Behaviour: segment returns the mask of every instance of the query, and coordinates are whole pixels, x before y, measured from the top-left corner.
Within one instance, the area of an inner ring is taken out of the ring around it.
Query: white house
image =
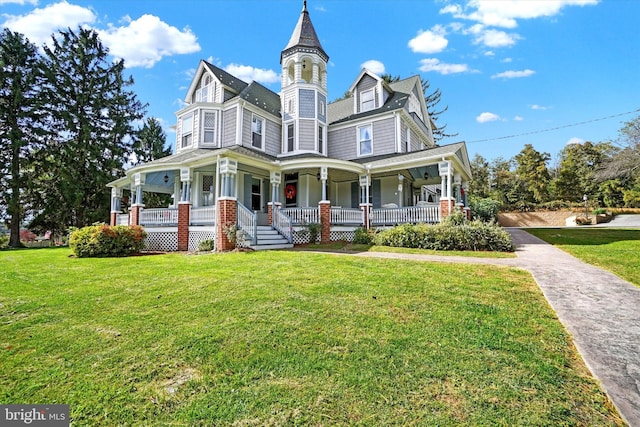
[[[389,84],[365,68],[358,74],[349,89],[350,97],[331,103],[327,103],[328,55],[322,47],[309,16],[305,3],[290,39],[280,54],[282,76],[280,93],[276,93],[256,82],[248,83],[205,61],[201,61],[184,99],[186,106],[177,112],[176,154],[127,170],[126,176],[108,184],[112,189],[112,224],[136,224],[144,226],[148,234],[147,245],[150,250],[194,250],[202,239],[215,239],[219,251],[231,248],[223,228],[235,224],[242,229],[249,245],[257,249],[287,246],[308,241],[308,235],[299,231],[305,223],[322,223],[321,241],[351,240],[356,226],[379,227],[408,222],[437,222],[455,209],[465,209],[467,188],[471,175],[465,142],[441,146],[435,145],[432,131],[435,127],[426,108],[420,77],[414,76]],[[144,209],[143,191],[172,194],[175,202],[165,209]],[[131,205],[127,214],[121,212],[123,190],[131,190]]]

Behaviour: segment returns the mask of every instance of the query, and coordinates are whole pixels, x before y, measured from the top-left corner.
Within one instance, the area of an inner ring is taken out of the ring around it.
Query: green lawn
[[[640,249],[640,229],[588,228],[561,228],[527,229],[526,231],[552,244],[590,264],[603,268],[640,287],[640,263],[639,259]]]
[[[70,403],[74,425],[373,425],[620,425],[624,424],[587,371],[565,332],[529,274],[519,269],[344,257],[310,252],[268,252],[189,255],[174,254],[111,259],[70,259],[68,249],[0,251],[0,403]]]

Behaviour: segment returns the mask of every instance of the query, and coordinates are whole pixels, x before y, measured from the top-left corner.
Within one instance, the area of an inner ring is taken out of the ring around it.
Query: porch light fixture
[[[321,177],[321,175],[319,171],[316,175],[318,181],[320,181]]]
[[[428,171],[425,171],[424,175],[423,176],[424,179],[427,180],[429,179],[429,175]]]
[[[169,179],[168,175],[166,172],[163,179],[165,184],[168,183]]]

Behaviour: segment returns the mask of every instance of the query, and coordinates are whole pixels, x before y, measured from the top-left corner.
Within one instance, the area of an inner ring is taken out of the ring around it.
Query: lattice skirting
[[[330,233],[330,240],[333,241],[344,241],[351,242],[353,241],[355,236],[355,232],[353,231],[333,231],[333,229]]]
[[[197,251],[200,242],[204,240],[212,240],[216,242],[217,231],[216,227],[189,227],[189,236],[188,251]],[[214,251],[215,249],[215,242],[214,244]]]
[[[176,228],[175,231],[161,230],[155,230],[147,228],[146,230],[147,234],[145,241],[144,248],[145,251],[155,251],[170,252],[177,251],[178,235]]]

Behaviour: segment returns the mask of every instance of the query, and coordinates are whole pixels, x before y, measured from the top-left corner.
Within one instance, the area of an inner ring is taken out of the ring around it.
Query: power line
[[[559,126],[540,130],[517,134],[492,138],[477,140],[470,141],[466,141],[466,143],[475,143],[493,141],[507,139],[541,133],[572,127],[578,126],[591,123],[609,119],[626,115],[635,113],[640,112],[640,107],[638,109],[622,113],[612,115],[576,123]]]

